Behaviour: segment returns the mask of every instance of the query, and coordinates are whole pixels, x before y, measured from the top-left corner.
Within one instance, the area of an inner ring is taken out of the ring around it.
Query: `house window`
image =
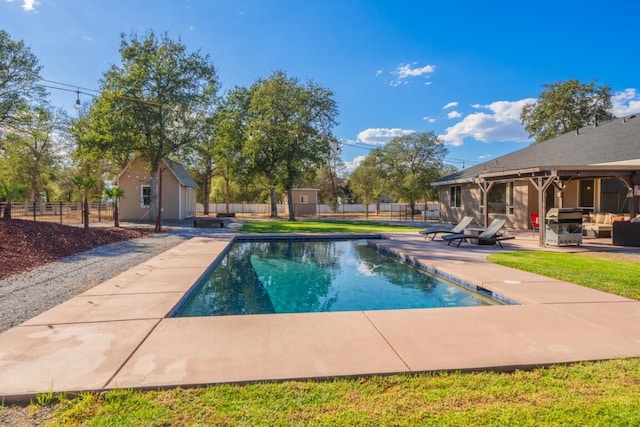
[[[507,204],[507,212],[510,216],[514,214],[514,202],[515,186],[513,181],[512,181],[508,183]]]
[[[150,185],[142,185],[141,188],[141,207],[144,208],[149,208],[151,204],[151,189]]]
[[[495,183],[489,192],[487,196],[488,204],[488,213],[493,214],[504,214],[508,211],[506,210],[507,204],[507,183]]]
[[[450,207],[461,207],[461,186],[451,186],[450,189]]]
[[[308,195],[300,195],[300,202],[301,204],[305,204],[309,203],[309,199]]]

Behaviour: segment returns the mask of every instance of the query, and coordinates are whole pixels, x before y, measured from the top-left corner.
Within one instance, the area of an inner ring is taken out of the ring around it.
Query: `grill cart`
[[[550,208],[546,215],[545,238],[545,244],[551,246],[558,246],[575,244],[579,246],[582,242],[582,210],[573,208]]]

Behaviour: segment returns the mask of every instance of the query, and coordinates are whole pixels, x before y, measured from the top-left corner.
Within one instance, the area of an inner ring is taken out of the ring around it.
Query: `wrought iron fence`
[[[74,225],[79,225],[83,223],[83,202],[11,202],[11,218],[16,219],[23,219],[36,221],[57,222],[61,224]],[[107,221],[113,221],[113,202],[91,202],[89,205],[89,223],[97,223]],[[0,201],[0,218],[4,216],[6,203]]]

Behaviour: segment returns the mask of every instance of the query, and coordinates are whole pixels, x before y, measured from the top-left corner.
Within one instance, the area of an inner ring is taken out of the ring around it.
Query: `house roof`
[[[181,185],[192,188],[198,189],[199,186],[188,173],[182,164],[167,159],[163,159],[163,161],[166,166],[176,178]],[[118,182],[124,174],[131,166],[135,159],[134,159],[124,168],[116,178],[116,182]]]
[[[585,127],[527,147],[492,160],[459,171],[435,181],[432,185],[437,186],[476,181],[480,177],[496,177],[527,173],[536,174],[544,171],[573,170],[593,171],[618,170],[632,171],[640,170],[640,117],[632,116],[619,118],[595,126]]]
[[[181,185],[197,189],[200,187],[198,185],[188,173],[182,164],[166,159],[164,159],[164,162],[181,184]]]

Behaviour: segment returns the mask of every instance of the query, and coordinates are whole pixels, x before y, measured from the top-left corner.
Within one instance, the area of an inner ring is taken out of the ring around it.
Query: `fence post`
[[[98,203],[98,223],[101,223],[101,209],[102,203],[100,200]]]
[[[36,203],[38,202],[34,201],[33,204],[33,221],[34,221],[38,220],[36,218]]]
[[[63,224],[63,215],[62,211],[63,207],[63,203],[61,200],[59,203],[59,210],[60,220],[60,224]]]

